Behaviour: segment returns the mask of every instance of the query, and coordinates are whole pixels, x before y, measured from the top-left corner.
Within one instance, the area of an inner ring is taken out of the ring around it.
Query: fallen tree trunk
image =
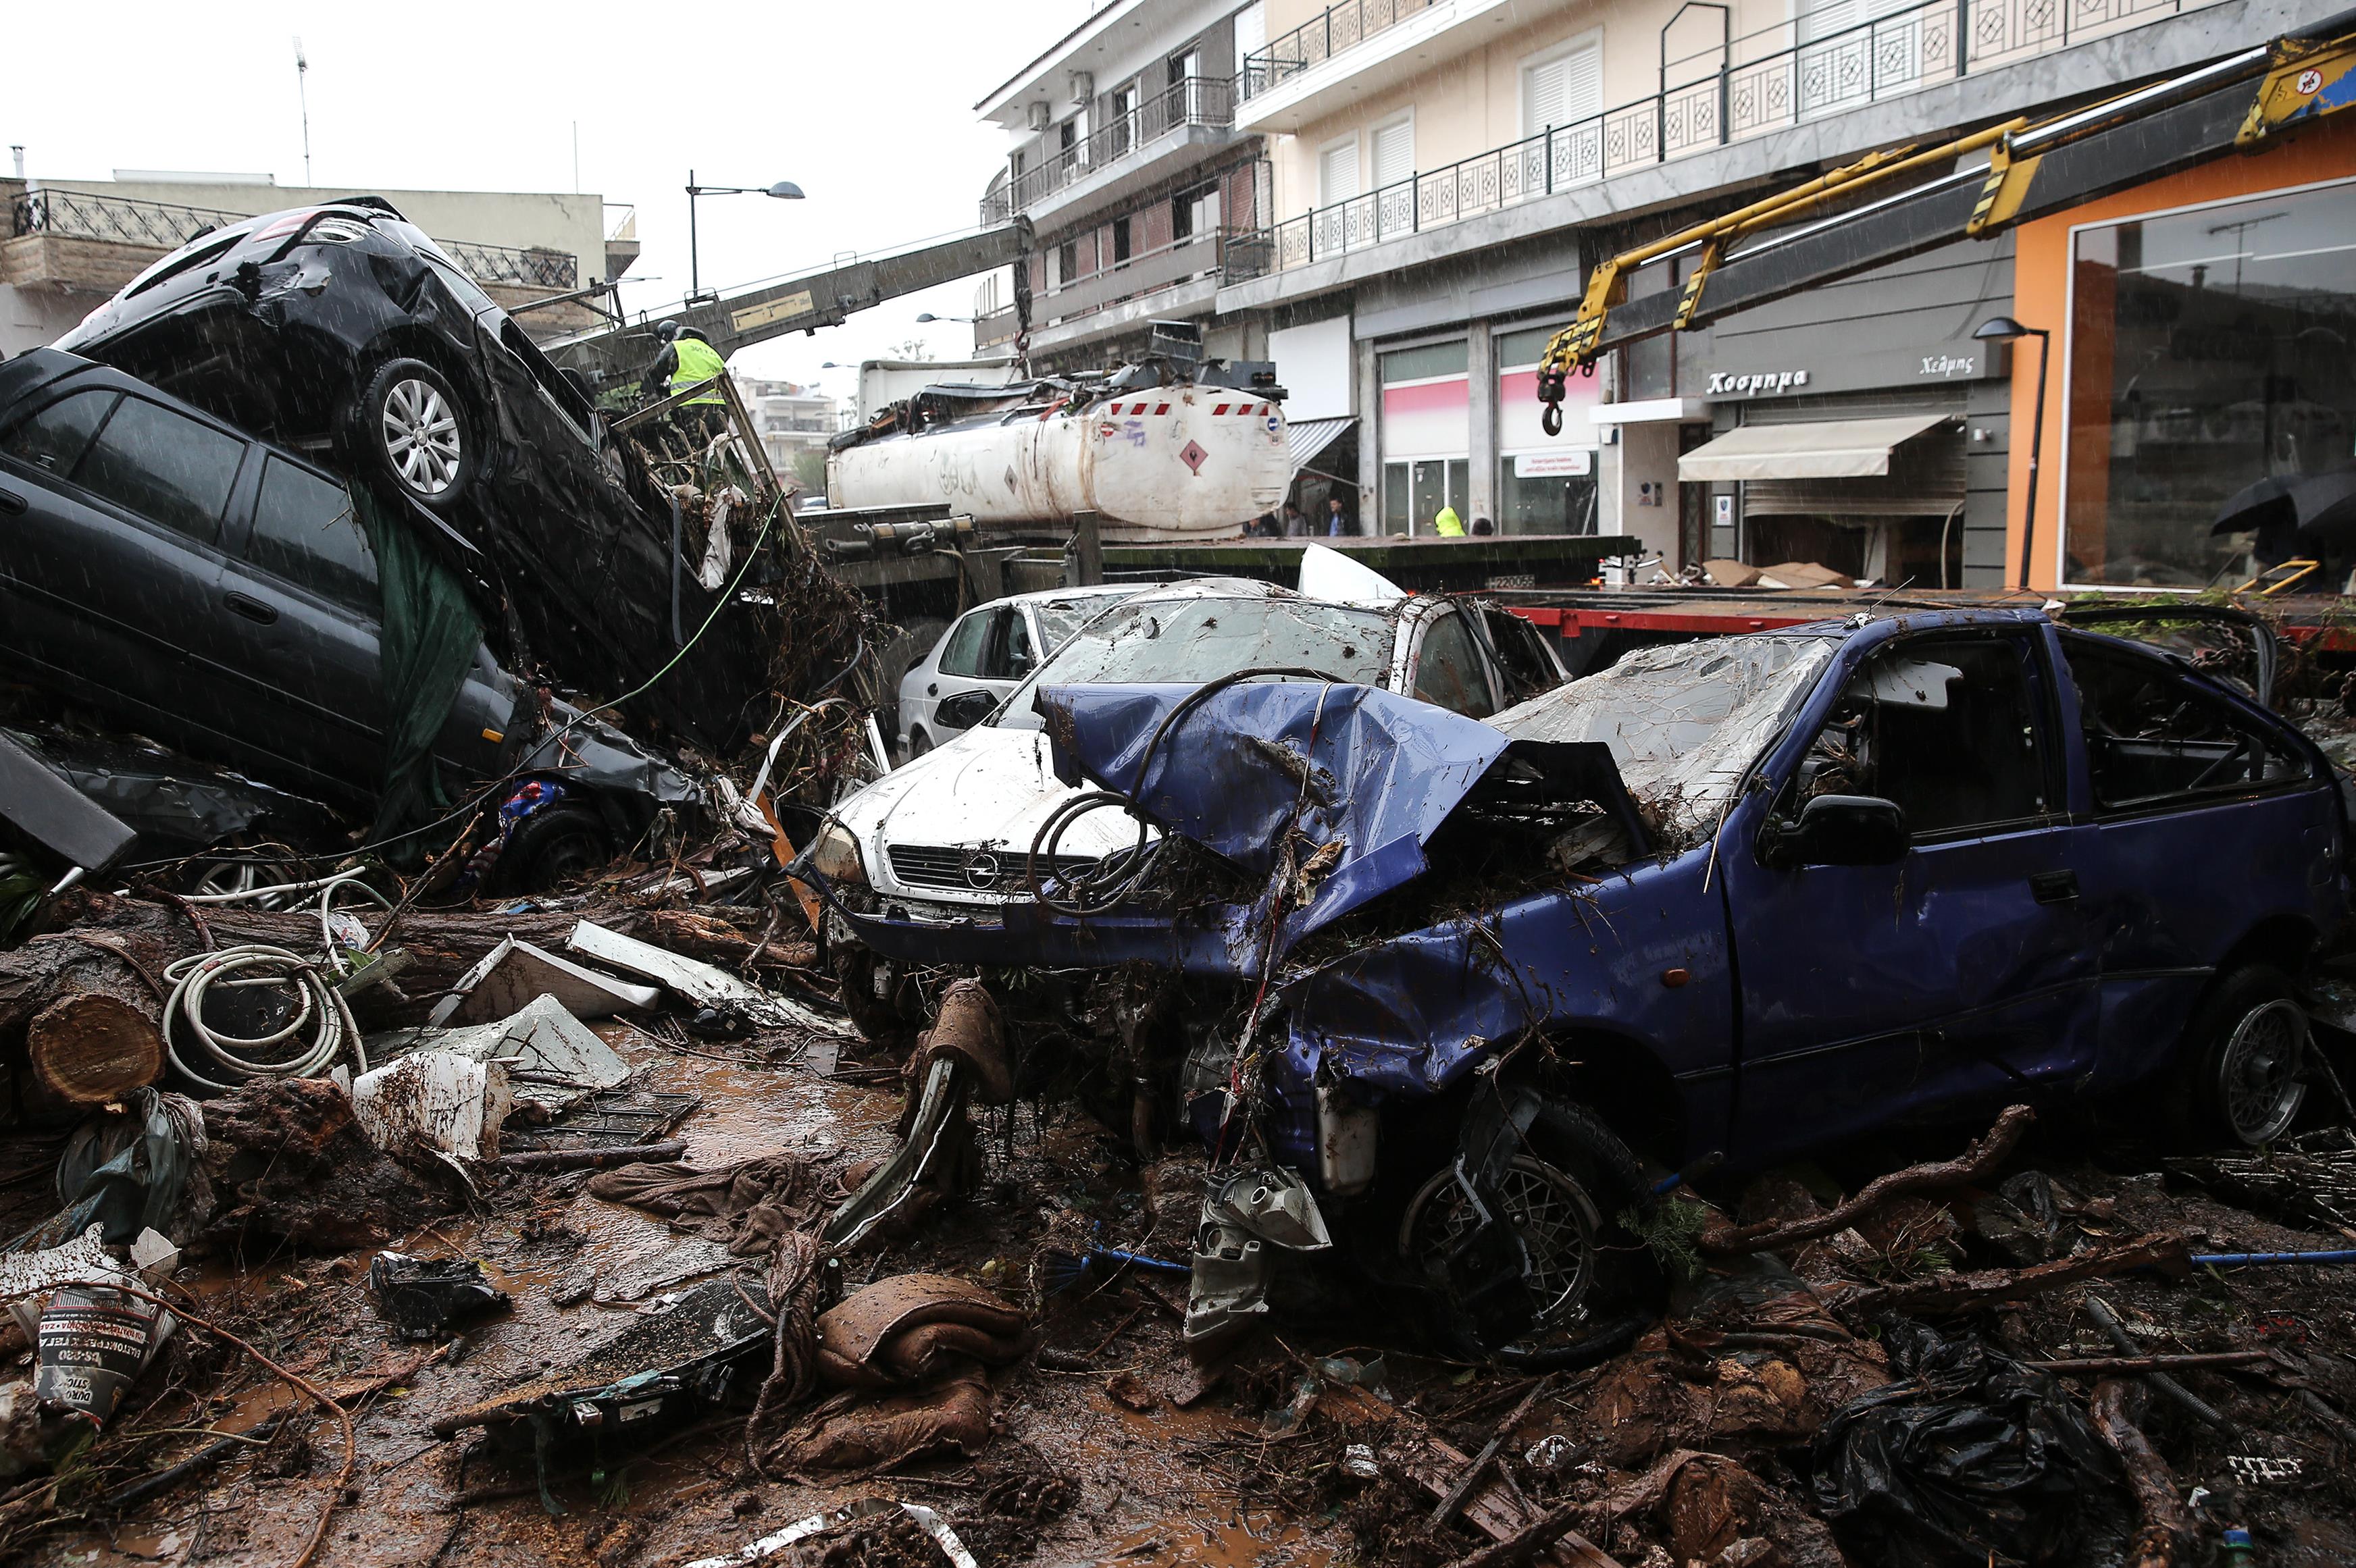
[[[2036,1115],[2030,1106],[2017,1104],[2005,1109],[1989,1132],[1955,1160],[1914,1166],[1877,1178],[1855,1195],[1825,1213],[1793,1222],[1765,1221],[1749,1226],[1706,1230],[1697,1243],[1704,1253],[1728,1255],[1775,1251],[1840,1232],[1867,1214],[1897,1198],[1923,1190],[1976,1184],[1993,1174],[2012,1151]]]
[[[26,1060],[41,1091],[60,1106],[74,1108],[102,1104],[154,1081],[163,1069],[164,1049],[159,1024],[162,999],[153,970],[137,963],[106,934],[71,933],[37,939],[0,957],[0,1041],[21,1040]]]
[[[1943,1275],[1888,1286],[1869,1287],[1839,1298],[1837,1305],[1846,1311],[1893,1310],[1909,1315],[1944,1315],[2033,1296],[2085,1279],[2153,1267],[2179,1279],[2190,1272],[2190,1249],[2186,1237],[2156,1233],[2021,1270],[1990,1270]]]
[[[2124,1381],[2108,1381],[2096,1384],[2088,1405],[2094,1424],[2120,1457],[2139,1506],[2141,1523],[2124,1561],[2128,1568],[2173,1568],[2179,1547],[2189,1537],[2189,1519],[2169,1467],[2138,1427],[2132,1412],[2138,1392]]]

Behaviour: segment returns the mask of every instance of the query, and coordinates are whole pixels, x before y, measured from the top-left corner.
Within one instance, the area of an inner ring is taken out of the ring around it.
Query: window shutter
[[[1321,206],[1331,206],[1355,197],[1358,193],[1358,151],[1355,140],[1326,149],[1321,159]]]
[[[1409,178],[1415,171],[1412,120],[1402,120],[1377,129],[1374,137],[1374,188],[1382,189]]]
[[[1590,45],[1566,56],[1558,62],[1563,72],[1562,117],[1556,123],[1569,124],[1601,113],[1601,57],[1599,48]]]
[[[1527,68],[1525,73],[1525,134],[1536,134],[1567,122],[1563,112],[1565,60],[1556,59]]]

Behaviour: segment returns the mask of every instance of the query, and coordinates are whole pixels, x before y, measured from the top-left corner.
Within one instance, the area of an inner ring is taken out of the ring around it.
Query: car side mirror
[[[1887,865],[1902,859],[1912,844],[1902,808],[1886,798],[1826,794],[1805,801],[1797,820],[1775,829],[1763,846],[1769,865],[1789,868],[1810,864],[1852,866]]]
[[[997,698],[988,690],[970,689],[942,700],[936,709],[936,720],[941,728],[960,731],[970,728],[986,718],[997,706]]]

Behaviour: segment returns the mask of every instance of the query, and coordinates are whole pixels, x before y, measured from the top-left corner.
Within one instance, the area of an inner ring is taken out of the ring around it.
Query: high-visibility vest
[[[1434,532],[1441,537],[1464,537],[1464,528],[1459,517],[1451,507],[1444,507],[1437,515],[1434,521]]]
[[[722,356],[706,341],[682,335],[673,342],[678,364],[669,381],[669,390],[675,395],[688,388],[719,376],[726,368]],[[690,404],[723,404],[725,400],[716,386],[687,400]]]

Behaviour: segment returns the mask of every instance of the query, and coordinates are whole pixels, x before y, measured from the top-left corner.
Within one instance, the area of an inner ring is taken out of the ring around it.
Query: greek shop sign
[[[1847,355],[1836,361],[1807,366],[1747,364],[1707,370],[1703,396],[1716,402],[1981,379],[2005,373],[2003,346],[1967,339]]]

